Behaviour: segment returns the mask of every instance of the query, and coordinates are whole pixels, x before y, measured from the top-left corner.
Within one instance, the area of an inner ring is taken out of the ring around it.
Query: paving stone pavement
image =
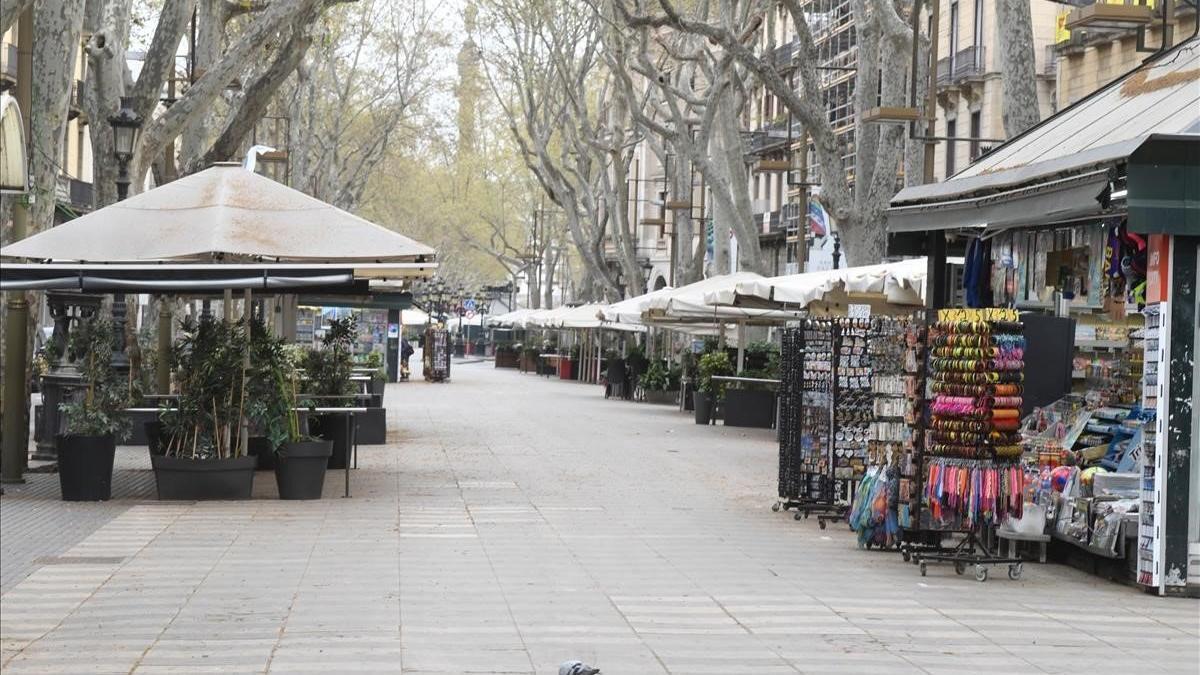
[[[895,553],[858,550],[852,533],[837,525],[825,531],[769,510],[775,494],[776,448],[772,432],[697,426],[671,407],[603,400],[600,388],[492,369],[489,363],[456,364],[452,383],[403,382],[388,389],[390,445],[363,448],[352,499],[341,499],[341,472],[330,472],[323,501],[280,502],[269,474],[259,474],[250,502],[171,503],[153,502],[143,448],[121,448],[117,480],[126,498],[95,505],[65,505],[45,475],[0,499],[4,533],[0,634],[3,673],[554,673],[564,659],[581,659],[613,674],[1070,672],[1075,673],[1196,673],[1200,663],[1200,602],[1158,598],[1063,567],[1028,563],[1020,582],[1001,577],[982,584],[937,567],[924,579]]]

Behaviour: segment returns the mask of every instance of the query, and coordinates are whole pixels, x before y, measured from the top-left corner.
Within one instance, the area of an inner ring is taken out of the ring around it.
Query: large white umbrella
[[[41,260],[114,263],[174,262],[181,263],[243,262],[338,263],[391,263],[432,261],[435,253],[432,248],[232,163],[221,163],[0,248],[0,256]]]

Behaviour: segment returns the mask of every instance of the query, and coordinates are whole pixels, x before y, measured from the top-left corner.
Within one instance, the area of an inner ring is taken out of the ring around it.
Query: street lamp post
[[[130,180],[128,168],[132,158],[142,123],[142,119],[133,109],[133,97],[121,97],[121,108],[107,119],[114,131],[114,156],[118,163],[119,170],[116,181],[118,201],[124,200],[128,195]],[[127,371],[129,367],[128,357],[126,351],[126,305],[124,293],[115,293],[112,308],[115,339],[111,365],[119,371]]]

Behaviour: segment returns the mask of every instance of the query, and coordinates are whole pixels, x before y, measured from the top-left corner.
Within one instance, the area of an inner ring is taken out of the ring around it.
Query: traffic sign
[[[469,298],[464,300],[462,304],[463,308],[469,312],[474,312],[476,309],[476,302],[473,298]]]

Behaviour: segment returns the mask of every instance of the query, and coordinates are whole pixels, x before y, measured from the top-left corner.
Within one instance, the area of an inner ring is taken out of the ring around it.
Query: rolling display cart
[[[1007,564],[1009,578],[1019,579],[1022,569],[1020,558],[999,556],[982,535],[1010,515],[1020,517],[1023,501],[1024,472],[1019,462],[1022,451],[1019,432],[1025,343],[1015,309],[938,310],[937,321],[930,328],[928,365],[933,395],[923,446],[917,456],[917,480],[911,530],[935,534],[937,544],[905,552],[925,576],[929,562],[950,562],[958,575],[973,567],[976,580],[986,581],[990,565]],[[963,538],[950,549],[941,547],[942,536],[958,533]]]
[[[797,521],[816,514],[820,528],[845,518],[858,482],[864,476],[871,429],[873,401],[871,382],[870,355],[867,348],[871,323],[869,319],[837,318],[806,318],[799,326],[785,330],[781,387],[783,402],[780,423],[780,465],[779,498],[772,510],[794,510]]]

